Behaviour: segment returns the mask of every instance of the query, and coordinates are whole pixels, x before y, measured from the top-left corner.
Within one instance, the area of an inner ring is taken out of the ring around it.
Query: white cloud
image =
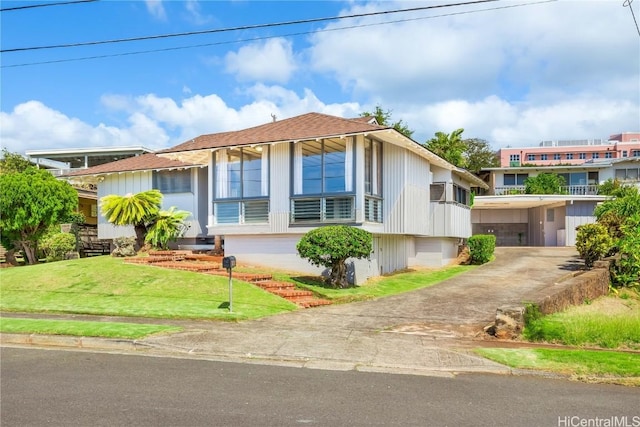
[[[225,58],[225,70],[227,73],[234,74],[237,79],[241,81],[258,81],[265,82],[286,83],[297,68],[294,57],[291,43],[285,39],[281,38],[276,38],[261,42],[257,42],[243,46],[236,52],[228,52]]]
[[[185,8],[187,12],[187,19],[191,22],[196,25],[203,25],[208,23],[212,21],[212,17],[209,16],[202,13],[200,4],[198,0],[187,0],[185,3]]]
[[[163,21],[167,20],[166,12],[163,5],[162,0],[144,0],[148,11],[155,19]]]
[[[26,150],[33,149],[72,148],[95,146],[113,146],[142,145],[152,149],[166,146],[168,138],[164,130],[155,123],[137,114],[132,114],[129,118],[129,125],[121,128],[106,125],[101,123],[96,126],[90,125],[76,118],[69,117],[58,111],[52,109],[37,101],[29,101],[16,106],[11,113],[0,112],[0,128],[2,128],[2,146],[10,151],[22,153]]]

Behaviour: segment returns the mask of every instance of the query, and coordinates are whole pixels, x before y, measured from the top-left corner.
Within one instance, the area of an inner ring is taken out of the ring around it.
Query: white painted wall
[[[440,267],[448,265],[456,259],[458,254],[458,239],[444,238],[438,238],[428,237],[426,238],[415,238],[414,245],[414,253],[409,258],[408,267]]]

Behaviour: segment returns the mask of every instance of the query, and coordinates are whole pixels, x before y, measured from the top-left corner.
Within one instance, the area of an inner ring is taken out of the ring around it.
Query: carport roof
[[[511,195],[489,196],[476,196],[474,199],[473,209],[485,210],[488,209],[526,209],[556,204],[564,202],[585,201],[602,202],[610,197],[595,195],[528,195]]]

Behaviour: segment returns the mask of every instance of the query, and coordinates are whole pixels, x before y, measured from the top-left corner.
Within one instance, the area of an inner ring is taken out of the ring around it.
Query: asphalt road
[[[4,426],[289,426],[297,425],[342,426],[398,425],[403,426],[574,426],[597,419],[619,420],[618,425],[625,427],[640,427],[640,390],[618,386],[594,385],[541,378],[467,374],[452,378],[319,370],[130,355],[100,354],[78,351],[2,348],[0,369],[1,393],[0,423]]]

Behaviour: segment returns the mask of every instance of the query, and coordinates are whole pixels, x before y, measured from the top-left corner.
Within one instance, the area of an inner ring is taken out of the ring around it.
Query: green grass
[[[594,309],[589,306],[574,307],[566,311],[542,317],[529,322],[524,331],[524,337],[531,341],[542,341],[577,346],[597,346],[605,348],[617,348],[621,347],[640,348],[640,304],[635,298],[626,300],[615,296],[609,296],[591,303],[601,306]]]
[[[362,300],[367,300],[397,294],[428,287],[475,268],[477,266],[452,266],[437,270],[421,270],[399,273],[372,279],[360,286],[343,289],[335,289],[327,286],[318,277],[301,277],[291,276],[282,278],[292,281],[301,287],[312,291],[316,294],[338,303],[344,303]]]
[[[296,305],[249,284],[233,279],[233,313],[228,312],[228,278],[126,263],[120,258],[102,256],[5,269],[0,269],[0,310],[11,312],[39,312],[165,318],[219,319],[228,320],[257,318],[297,309]]]
[[[178,332],[183,329],[178,327],[159,325],[111,322],[77,321],[41,319],[6,318],[0,318],[0,332],[4,333],[62,335],[88,337],[138,339],[152,334],[161,333],[169,333]]]
[[[640,377],[640,353],[571,349],[548,349],[544,348],[526,349],[480,348],[475,351],[482,356],[508,366],[521,369],[530,369],[550,371],[580,376],[615,377]]]

